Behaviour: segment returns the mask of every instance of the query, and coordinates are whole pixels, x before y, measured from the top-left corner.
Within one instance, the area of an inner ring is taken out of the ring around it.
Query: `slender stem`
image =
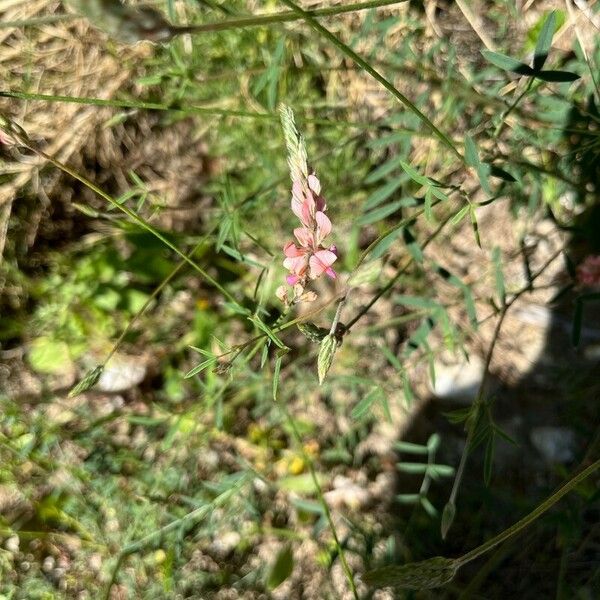
[[[374,296],[367,305],[360,309],[353,319],[346,325],[346,331],[349,331],[373,306],[378,300],[394,287],[398,280],[403,276],[415,259],[411,256],[403,266],[399,269],[394,277],[378,292]],[[446,225],[455,215],[451,213],[425,241],[422,247],[423,249],[437,237]],[[408,219],[403,220],[400,224],[391,229],[392,231],[406,224],[406,220],[410,222],[416,219],[424,211],[420,211]],[[360,258],[359,265],[368,253],[373,245],[370,245]],[[387,231],[385,235],[389,234]]]
[[[341,299],[338,305],[330,330],[329,335],[335,335],[337,327],[341,317],[341,313],[344,305],[347,299],[349,291]]]
[[[359,598],[353,574],[346,559],[345,553],[340,543],[336,528],[328,505],[324,497],[322,489],[315,471],[313,461],[304,448],[301,436],[291,415],[283,403],[279,402],[278,405],[284,413],[292,431],[297,445],[302,454],[304,459],[308,466],[312,481],[323,509],[325,515],[335,543],[342,567],[351,589],[355,600]]]
[[[271,14],[263,14],[223,20],[218,22],[186,25],[172,25],[172,35],[178,35],[186,33],[196,34],[254,27],[267,25],[275,23],[281,23],[295,21],[302,19],[293,10]],[[370,0],[368,1],[351,3],[344,6],[332,6],[308,11],[312,16],[317,18],[331,16],[335,16],[347,13],[388,6],[403,3],[409,0]],[[78,18],[78,14],[66,14],[50,15],[21,20],[8,21],[0,23],[0,29],[26,27],[68,21]]]
[[[281,0],[285,5],[289,7],[297,14],[302,16],[310,26],[326,38],[334,45],[368,73],[393,95],[402,104],[417,116],[422,123],[462,162],[465,160],[449,137],[437,128],[429,118],[421,111],[387,79],[376,70],[365,60],[335,35],[323,26],[307,11],[303,9],[291,0]]]
[[[483,405],[483,399],[490,373],[490,368],[491,362],[504,320],[508,311],[515,302],[524,294],[532,290],[532,284],[562,252],[562,249],[555,251],[551,256],[537,272],[531,276],[526,286],[522,288],[508,301],[503,306],[494,330],[492,340],[488,349],[481,382],[474,403],[474,414],[470,423],[465,446],[461,458],[448,503],[449,504],[455,505],[458,493],[462,480],[467,460],[470,453],[470,448],[476,429],[481,409]]]
[[[174,268],[160,283],[152,292],[144,304],[129,321],[110,351],[103,363],[105,366],[116,352],[127,334],[153,301],[165,287],[187,263],[185,260],[181,260]],[[187,256],[191,259],[212,232],[212,229],[200,240]]]
[[[295,21],[305,18],[300,16],[294,11],[278,12],[280,13],[258,15],[225,20],[220,22],[182,26],[173,26],[173,34],[190,33],[194,34],[260,26],[276,23],[281,23]],[[306,11],[314,18],[333,16],[407,2],[409,0],[370,0],[368,1],[351,3],[344,6],[332,6]]]
[[[571,479],[562,487],[538,506],[530,513],[516,523],[485,543],[457,559],[461,566],[477,558],[521,531],[532,523],[578,485],[597,470],[600,466],[600,460],[597,460]]]
[[[529,91],[533,85],[534,79],[533,77],[530,77],[528,82],[524,90],[504,112],[501,116],[501,119],[494,133],[493,137],[496,138],[500,135],[506,123],[507,118]]]

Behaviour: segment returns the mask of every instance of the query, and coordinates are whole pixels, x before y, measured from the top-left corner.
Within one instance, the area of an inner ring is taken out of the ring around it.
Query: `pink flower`
[[[321,194],[321,183],[315,175],[311,173],[305,181],[293,181],[291,207],[303,226],[294,229],[294,235],[299,245],[289,241],[283,248],[285,257],[283,264],[289,272],[286,278],[287,283],[295,287],[295,298],[308,297],[303,291],[308,279],[313,280],[324,274],[334,279],[336,274],[332,267],[333,263],[337,260],[337,251],[335,246],[326,247],[322,244],[332,231],[332,223],[325,213],[326,203]]]
[[[600,255],[588,255],[582,263],[577,266],[577,279],[579,284],[588,287],[595,287],[600,286]]]

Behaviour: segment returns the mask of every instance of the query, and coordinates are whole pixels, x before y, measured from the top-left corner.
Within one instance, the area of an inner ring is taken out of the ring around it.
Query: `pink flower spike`
[[[331,278],[332,279],[336,279],[337,277],[337,275],[335,271],[330,267],[326,269],[325,274]]]
[[[328,250],[319,250],[309,258],[310,278],[315,279],[327,271],[337,259],[337,256],[332,252]]]
[[[293,286],[299,281],[299,279],[298,275],[290,274],[289,273],[286,277],[286,283],[287,281],[288,285]]]

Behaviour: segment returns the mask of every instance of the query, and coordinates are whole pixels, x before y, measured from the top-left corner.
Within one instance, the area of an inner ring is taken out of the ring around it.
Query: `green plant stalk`
[[[562,498],[588,477],[594,473],[600,466],[600,460],[597,460],[571,479],[562,487],[538,506],[530,513],[520,520],[499,534],[478,547],[457,559],[461,566],[479,557],[510,538],[516,535],[531,524],[558,502]]]
[[[399,279],[403,276],[414,261],[414,257],[410,256],[407,261],[397,272],[391,280],[378,292],[373,297],[364,307],[360,309],[357,313],[346,326],[346,333],[370,310],[377,301],[395,286]],[[360,265],[374,245],[393,231],[417,219],[424,212],[424,208],[407,219],[403,219],[400,223],[393,227],[380,237],[365,250],[362,255],[356,268]],[[424,249],[438,236],[446,225],[454,218],[455,214],[451,213],[425,241],[422,247]]]
[[[483,399],[489,375],[489,369],[493,355],[500,333],[506,315],[511,306],[525,293],[531,291],[533,283],[562,252],[562,248],[553,254],[535,274],[533,274],[527,285],[517,292],[510,300],[505,302],[501,309],[487,354],[484,366],[483,375],[474,403],[475,411],[468,431],[465,445],[447,505],[455,505],[459,489],[463,478],[467,460],[470,452],[472,442],[483,403]],[[444,539],[448,529],[446,529],[443,533]],[[450,527],[451,523],[447,526]]]
[[[189,33],[194,34],[260,26],[296,21],[305,18],[292,11],[287,11],[271,14],[267,14],[230,19],[219,22],[184,26],[174,26],[174,34]],[[369,1],[350,3],[350,4],[326,7],[307,11],[313,18],[333,16],[403,3],[409,0],[369,0]]]
[[[292,417],[287,408],[281,401],[278,405],[283,412],[290,427],[299,450],[300,450],[307,465],[320,502],[323,508],[325,516],[332,534],[342,567],[351,589],[355,600],[359,599],[358,593],[352,572],[346,559],[344,550],[340,543],[336,528],[328,505],[324,497],[323,492],[314,468],[313,461],[304,448],[300,434]]]
[[[277,23],[296,21],[302,18],[292,11],[271,14],[264,14],[195,25],[173,26],[173,34],[189,33],[193,34],[214,32],[262,26]],[[409,0],[370,0],[368,1],[351,3],[345,6],[336,6],[326,7],[309,11],[312,16],[318,18],[338,15],[402,3]],[[73,20],[80,16],[73,14],[58,14],[22,20],[8,21],[0,23],[0,29],[25,27],[48,24]]]
[[[181,260],[159,284],[152,292],[144,304],[129,321],[103,362],[104,367],[117,351],[127,334],[132,328],[137,321],[147,309],[151,303],[177,274],[180,271],[187,265],[187,261]],[[216,228],[216,224],[196,245],[187,255],[191,259]]]
[[[496,128],[493,137],[496,138],[500,135],[506,123],[506,120],[511,113],[518,105],[530,90],[535,79],[531,76],[524,90],[505,111],[501,116],[500,122]]]
[[[386,89],[402,104],[417,116],[422,123],[462,162],[466,161],[450,138],[435,126],[433,122],[422,112],[386,78],[382,75],[352,49],[331,32],[320,24],[309,12],[303,9],[291,0],[281,0],[284,4],[290,8],[297,14],[302,16],[309,25],[327,39],[342,52],[368,73]]]

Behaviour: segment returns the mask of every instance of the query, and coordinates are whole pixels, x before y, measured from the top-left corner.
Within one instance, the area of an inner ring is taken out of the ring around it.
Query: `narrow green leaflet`
[[[534,71],[532,68],[518,60],[503,54],[487,50],[482,50],[482,55],[492,64],[504,70],[516,73],[522,75],[533,75]]]
[[[552,11],[546,18],[538,37],[534,53],[533,67],[535,71],[540,71],[545,63],[550,49],[556,26],[556,11]]]
[[[354,419],[359,419],[366,415],[370,410],[373,404],[377,401],[381,391],[378,386],[374,386],[366,395],[366,396],[357,403],[351,412],[351,417]]]
[[[279,552],[269,574],[267,585],[270,590],[277,588],[280,585],[292,574],[294,565],[294,559],[291,545],[288,544]]]

